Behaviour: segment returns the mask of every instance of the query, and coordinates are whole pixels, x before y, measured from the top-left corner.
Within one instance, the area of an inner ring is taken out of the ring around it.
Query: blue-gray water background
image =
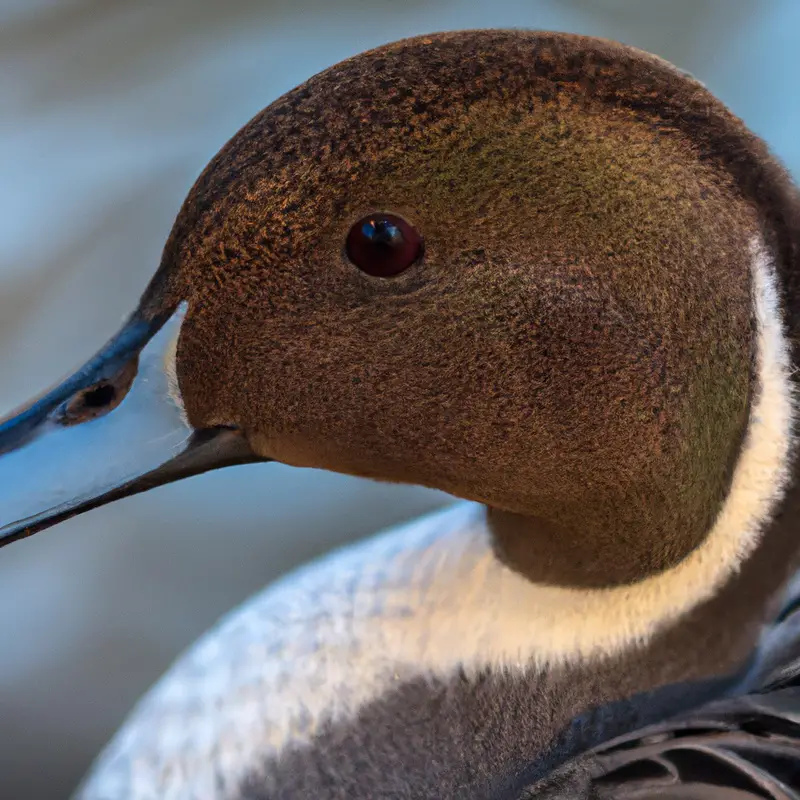
[[[0,0],[0,415],[78,365],[117,328],[148,281],[181,200],[202,167],[231,134],[271,100],[322,68],[368,47],[413,34],[455,28],[520,27],[576,31],[620,40],[657,53],[695,74],[768,141],[796,176],[800,173],[800,4],[795,0],[495,0],[486,3],[446,1],[227,0],[140,2],[129,0]],[[442,495],[417,489],[380,485],[327,474],[263,465],[204,476],[100,509],[0,553],[0,798],[64,798],[137,698],[183,648],[222,614],[288,568],[322,551],[448,501]]]

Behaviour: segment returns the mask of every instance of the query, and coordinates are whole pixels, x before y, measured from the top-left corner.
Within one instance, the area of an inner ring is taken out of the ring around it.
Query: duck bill
[[[170,369],[183,309],[168,317],[150,321],[136,316],[92,359],[68,379],[0,423],[0,547],[44,529],[73,516],[121,498],[213,469],[261,460],[252,453],[240,432],[231,428],[193,429],[186,420],[175,391],[171,389]]]

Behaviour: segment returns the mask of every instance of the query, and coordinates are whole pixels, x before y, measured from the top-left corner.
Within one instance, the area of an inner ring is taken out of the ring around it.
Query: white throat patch
[[[783,329],[773,264],[763,245],[752,244],[752,286],[758,330],[758,383],[745,440],[728,496],[710,533],[702,545],[674,568],[634,585],[600,590],[561,589],[532,584],[500,563],[493,554],[483,508],[468,502],[343,550],[278,582],[228,617],[185,656],[150,693],[102,757],[81,798],[197,798],[234,796],[243,777],[286,747],[308,742],[324,721],[346,719],[404,679],[424,675],[446,678],[459,668],[473,674],[489,666],[523,670],[610,654],[651,637],[655,632],[713,594],[753,550],[785,486],[792,440],[793,414],[789,353]]]

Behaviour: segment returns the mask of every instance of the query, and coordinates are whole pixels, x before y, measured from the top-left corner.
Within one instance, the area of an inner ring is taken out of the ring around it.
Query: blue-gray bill
[[[196,430],[190,426],[170,390],[166,356],[178,333],[183,310],[179,310],[169,318],[149,321],[134,317],[98,354],[72,376],[18,412],[0,422],[0,547],[92,508],[167,483],[216,468],[259,460],[250,450],[240,432],[230,428]]]

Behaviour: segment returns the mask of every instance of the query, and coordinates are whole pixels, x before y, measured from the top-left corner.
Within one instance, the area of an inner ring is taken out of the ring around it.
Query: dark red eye
[[[412,265],[421,257],[423,250],[422,236],[407,222],[394,214],[376,213],[367,216],[358,221],[349,231],[346,242],[346,252],[351,262],[364,272],[372,276],[385,277],[397,275]]]

